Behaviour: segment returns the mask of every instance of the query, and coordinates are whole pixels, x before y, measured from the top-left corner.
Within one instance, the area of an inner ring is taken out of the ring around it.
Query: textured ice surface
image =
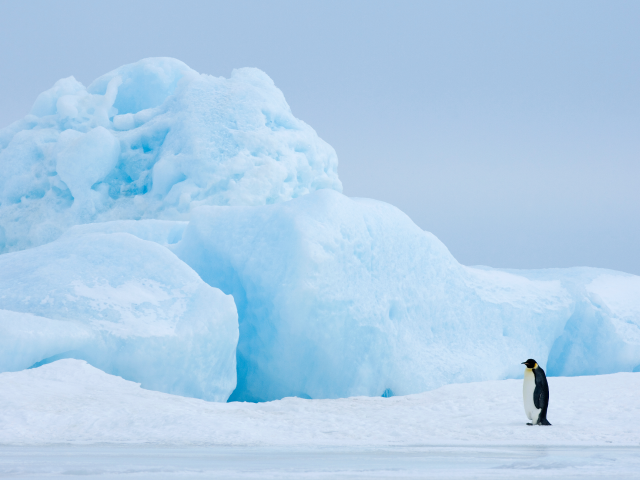
[[[185,221],[191,208],[198,205],[259,205],[280,202],[323,188],[342,189],[337,173],[337,159],[333,148],[319,138],[313,129],[293,116],[282,94],[265,73],[253,68],[235,69],[229,79],[199,74],[178,60],[166,58],[152,58],[121,67],[99,78],[86,88],[72,77],[61,80],[37,98],[30,115],[0,131],[0,253],[41,245],[57,238],[71,225],[101,221],[148,218]]]
[[[224,402],[236,386],[235,352],[238,338],[237,315],[233,299],[203,282],[195,272],[164,247],[125,233],[87,233],[67,236],[49,244],[23,251],[0,255],[0,371],[22,370],[38,363],[66,357],[84,359],[102,370],[141,383],[144,388]]]
[[[193,214],[180,242],[170,247],[208,283],[233,295],[239,312],[238,387],[231,398],[239,400],[268,400],[291,396],[330,398],[358,395],[407,394],[429,390],[451,383],[521,377],[521,361],[534,357],[552,373],[588,374],[630,370],[640,363],[638,299],[640,291],[636,276],[594,269],[530,272],[529,278],[524,274],[461,266],[437,238],[416,226],[406,215],[390,205],[371,200],[352,199],[326,189],[282,204],[260,207],[204,207]],[[595,303],[595,291],[600,292],[599,303]],[[585,317],[585,308],[595,316]]]

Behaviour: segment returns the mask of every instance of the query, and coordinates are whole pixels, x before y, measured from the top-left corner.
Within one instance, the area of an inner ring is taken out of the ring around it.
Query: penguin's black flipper
[[[549,389],[548,384],[544,370],[539,367],[533,369],[535,378],[534,405],[541,410],[540,417],[537,423],[542,424],[541,420],[546,421],[546,417],[549,401]]]
[[[538,383],[536,377],[536,384],[533,395],[534,406],[539,409],[543,408],[542,405],[541,398],[542,392],[541,387]]]
[[[541,410],[537,423],[537,425],[551,425],[546,417],[549,403],[549,389],[548,384],[544,370],[538,367],[533,370],[535,378],[534,402],[535,406]]]
[[[537,408],[541,409],[544,414],[542,415],[546,415],[546,412],[548,408],[548,404],[549,396],[548,392],[540,391],[537,396],[534,397],[534,403]],[[538,390],[536,387],[536,391]]]

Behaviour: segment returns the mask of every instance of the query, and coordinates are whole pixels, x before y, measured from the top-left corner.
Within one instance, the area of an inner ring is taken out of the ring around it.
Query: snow
[[[321,188],[343,189],[337,175],[337,157],[332,147],[318,137],[312,128],[294,117],[282,93],[265,73],[253,68],[234,70],[228,79],[199,74],[180,61],[168,58],[149,58],[117,69],[99,78],[86,88],[72,77],[62,79],[36,99],[31,114],[0,131],[0,253],[41,245],[56,239],[72,225],[105,221],[146,219],[187,220],[192,207],[200,205],[259,205],[285,201]]]
[[[596,269],[549,271],[543,274],[466,267],[459,264],[436,237],[422,230],[397,208],[378,201],[350,198],[330,190],[322,190],[285,203],[256,207],[204,207],[194,211],[180,242],[169,247],[209,284],[233,296],[238,309],[240,334],[238,346],[238,387],[230,399],[257,401],[294,396],[309,398],[334,398],[360,395],[379,396],[386,392],[400,396],[435,389],[445,384],[522,377],[520,362],[533,357],[554,376],[566,372],[573,375],[630,371],[640,363],[640,346],[633,336],[640,331],[640,315],[630,307],[640,296],[638,276]],[[596,284],[617,292],[621,283],[628,286],[605,310],[594,305],[591,291]],[[597,328],[584,328],[597,307]]]
[[[397,447],[450,445],[465,446],[640,446],[640,404],[636,401],[640,387],[640,373],[624,373],[596,376],[549,378],[551,396],[549,414],[552,427],[528,427],[522,403],[522,379],[450,385],[426,393],[390,398],[357,397],[331,400],[313,400],[290,398],[257,404],[240,402],[224,403],[209,402],[147,390],[134,383],[105,373],[79,360],[65,359],[35,369],[0,374],[0,444],[41,445],[65,443],[78,444],[99,444],[103,443],[285,447]]]
[[[205,283],[187,266],[164,247],[126,233],[86,233],[63,238],[49,244],[23,251],[0,255],[0,371],[22,370],[38,363],[66,357],[85,359],[105,371],[139,382],[146,388],[224,402],[236,386],[235,352],[238,338],[237,315],[233,299]]]

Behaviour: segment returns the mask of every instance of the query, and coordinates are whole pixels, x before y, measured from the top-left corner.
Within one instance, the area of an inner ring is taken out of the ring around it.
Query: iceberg
[[[447,384],[521,377],[523,359],[536,358],[552,374],[580,375],[631,370],[640,363],[640,277],[597,269],[512,272],[461,266],[435,236],[418,228],[407,216],[393,206],[373,200],[352,199],[332,190],[322,190],[285,203],[256,207],[202,207],[194,212],[180,242],[168,246],[209,284],[234,297],[238,310],[240,335],[237,352],[238,385],[231,400],[265,401],[291,396],[307,398],[333,398],[355,396],[403,395],[431,390]],[[585,318],[585,311],[593,312],[593,319]],[[600,338],[600,332],[607,332],[607,339]]]
[[[554,342],[550,349],[547,372],[555,376],[597,375],[621,372],[640,372],[640,276],[609,270],[583,267],[581,268],[522,271],[518,274],[534,280],[545,280],[557,277],[574,298],[573,308],[565,323],[562,333]]]
[[[63,358],[82,359],[106,372],[141,384],[144,388],[216,401],[226,401],[236,386],[235,354],[238,337],[237,312],[232,298],[202,281],[197,274],[166,248],[156,243],[140,239],[128,233],[104,233],[78,232],[43,246],[0,255],[0,371],[17,371]]]
[[[449,384],[521,377],[523,359],[536,358],[550,375],[580,375],[640,371],[640,277],[607,270],[586,268],[521,271],[462,266],[433,234],[421,230],[400,210],[383,202],[342,196],[335,151],[302,121],[294,117],[283,96],[266,74],[253,68],[234,70],[228,79],[199,74],[177,59],[151,58],[118,68],[85,87],[70,76],[38,96],[29,115],[0,131],[0,371],[16,371],[71,357],[154,390],[209,400],[267,401],[292,396],[321,399],[364,395],[385,397],[423,392]]]
[[[61,80],[37,98],[29,115],[0,131],[0,253],[21,250],[53,241],[73,225],[116,220],[156,219],[186,221],[192,208],[201,205],[262,205],[285,201],[319,189],[343,189],[337,174],[337,157],[332,147],[318,137],[311,127],[294,117],[282,93],[265,73],[255,68],[235,69],[228,79],[199,74],[180,61],[169,58],[149,58],[117,69],[97,79],[87,88],[71,77]]]

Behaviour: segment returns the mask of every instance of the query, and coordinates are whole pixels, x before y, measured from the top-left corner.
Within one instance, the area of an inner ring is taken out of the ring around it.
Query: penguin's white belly
[[[541,409],[535,407],[534,400],[533,401],[535,386],[535,375],[531,369],[526,368],[524,373],[523,392],[524,409],[527,416],[532,423],[537,423]]]

